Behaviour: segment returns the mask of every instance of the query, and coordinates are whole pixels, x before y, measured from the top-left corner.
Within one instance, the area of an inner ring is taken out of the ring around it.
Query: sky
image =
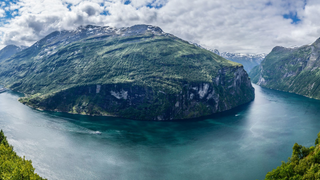
[[[314,0],[107,0],[12,0],[0,0],[0,49],[9,44],[30,46],[53,31],[60,30],[72,30],[81,25],[97,25],[102,26],[125,27],[137,24],[145,24],[158,26],[165,31],[185,40],[199,44],[207,49],[217,49],[221,52],[250,53],[268,53],[276,46],[292,47],[310,44],[320,37],[320,0]]]

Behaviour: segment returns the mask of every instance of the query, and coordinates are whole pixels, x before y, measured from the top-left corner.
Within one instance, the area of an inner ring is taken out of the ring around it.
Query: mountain
[[[250,73],[250,76],[253,82],[261,86],[273,89],[294,93],[302,95],[313,98],[320,99],[320,38],[312,44],[299,47],[291,48],[280,47],[278,46],[272,49],[271,53],[269,53],[259,66],[255,67]]]
[[[21,51],[26,48],[28,47],[23,46],[19,47],[14,45],[7,45],[7,46],[0,50],[0,62],[10,57],[16,53]]]
[[[265,58],[266,54],[246,54],[236,53],[224,52],[220,53],[217,49],[213,49],[215,50],[210,50],[216,54],[221,56],[231,61],[239,63],[243,65],[245,70],[249,73],[251,70],[253,68],[261,63],[264,58]]]
[[[66,112],[78,114],[119,116],[133,119],[162,120],[182,119],[193,118],[227,110],[251,101],[254,97],[254,90],[247,74],[244,70],[242,65],[227,60],[211,52],[191,44],[170,34],[164,32],[158,27],[146,25],[137,25],[130,27],[118,28],[94,26],[89,25],[80,27],[72,31],[57,31],[50,34],[30,47],[14,55],[10,58],[0,63],[0,83],[11,89],[26,94],[25,98],[20,99],[21,102],[32,107],[45,110]]]

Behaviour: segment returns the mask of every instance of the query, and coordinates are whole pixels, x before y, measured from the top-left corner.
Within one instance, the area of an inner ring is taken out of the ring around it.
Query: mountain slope
[[[215,53],[218,55],[222,56],[222,57],[231,61],[239,63],[243,65],[245,70],[249,73],[251,70],[253,68],[261,63],[264,58],[265,58],[266,54],[246,54],[236,53],[224,52],[220,53],[217,49],[211,51]]]
[[[1,179],[21,179],[44,180],[38,174],[34,172],[35,168],[32,166],[32,162],[30,160],[26,160],[25,157],[22,158],[17,155],[12,146],[8,143],[7,139],[2,130],[0,132],[0,166],[0,175]]]
[[[272,170],[272,171],[268,172],[265,179],[267,180],[271,180],[275,179],[277,180],[282,179],[313,180],[320,179],[320,148],[319,144],[320,138],[320,133],[318,133],[318,136],[315,142],[315,146],[307,147],[305,147],[296,143],[295,144],[294,143],[292,156],[289,158],[288,162],[282,162],[281,166],[276,167],[278,168]]]
[[[197,117],[223,111],[248,102],[254,98],[254,91],[247,74],[243,69],[242,65],[226,60],[206,50],[197,47],[170,34],[165,33],[158,27],[143,25],[138,25],[119,29],[108,27],[88,26],[79,28],[73,31],[54,32],[23,51],[0,63],[0,82],[13,90],[25,93],[27,97],[19,100],[30,106],[41,109],[91,115],[112,115],[137,119],[149,119],[160,120],[181,119]]]
[[[19,47],[14,45],[7,45],[7,46],[0,50],[0,62],[10,57],[16,53],[21,51],[27,47],[21,46],[23,47]]]
[[[294,48],[275,47],[270,54],[268,54],[264,61],[260,65],[256,67],[250,72],[250,76],[253,82],[261,86],[278,90],[290,92],[302,95],[313,98],[320,99],[320,61],[319,57],[320,47],[320,38],[312,44]]]

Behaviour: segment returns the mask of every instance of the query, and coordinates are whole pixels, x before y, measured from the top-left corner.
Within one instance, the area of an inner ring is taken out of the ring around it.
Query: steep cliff
[[[241,64],[229,61],[209,51],[195,46],[172,35],[165,33],[158,27],[143,25],[137,25],[126,28],[118,28],[92,26],[80,27],[73,31],[54,32],[25,50],[0,63],[0,82],[13,90],[25,93],[28,97],[20,99],[21,102],[36,108],[48,110],[91,115],[111,115],[137,119],[156,120],[167,120],[193,118],[227,110],[250,101],[254,99],[254,90],[248,77]]]
[[[277,47],[273,48],[272,52],[266,56],[265,60],[258,66],[257,66],[250,72],[250,76],[253,82],[261,86],[269,88],[298,94],[313,98],[320,99],[320,61],[319,57],[320,53],[320,38],[317,41],[310,45],[306,45],[301,47],[291,48]]]

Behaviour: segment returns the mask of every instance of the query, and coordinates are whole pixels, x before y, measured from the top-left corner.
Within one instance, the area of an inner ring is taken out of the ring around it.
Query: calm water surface
[[[293,144],[296,142],[305,146],[312,146],[320,128],[320,101],[315,100],[292,94],[265,89],[255,85],[256,99],[251,103],[228,112],[192,121],[180,122],[159,122],[139,121],[108,117],[94,117],[37,111],[21,104],[16,100],[20,95],[9,91],[0,95],[0,128],[4,130],[10,143],[18,154],[32,160],[38,174],[50,180],[61,179],[188,179],[248,180],[263,179],[266,173],[279,165],[291,155]],[[94,131],[101,131],[101,135],[94,134]]]

